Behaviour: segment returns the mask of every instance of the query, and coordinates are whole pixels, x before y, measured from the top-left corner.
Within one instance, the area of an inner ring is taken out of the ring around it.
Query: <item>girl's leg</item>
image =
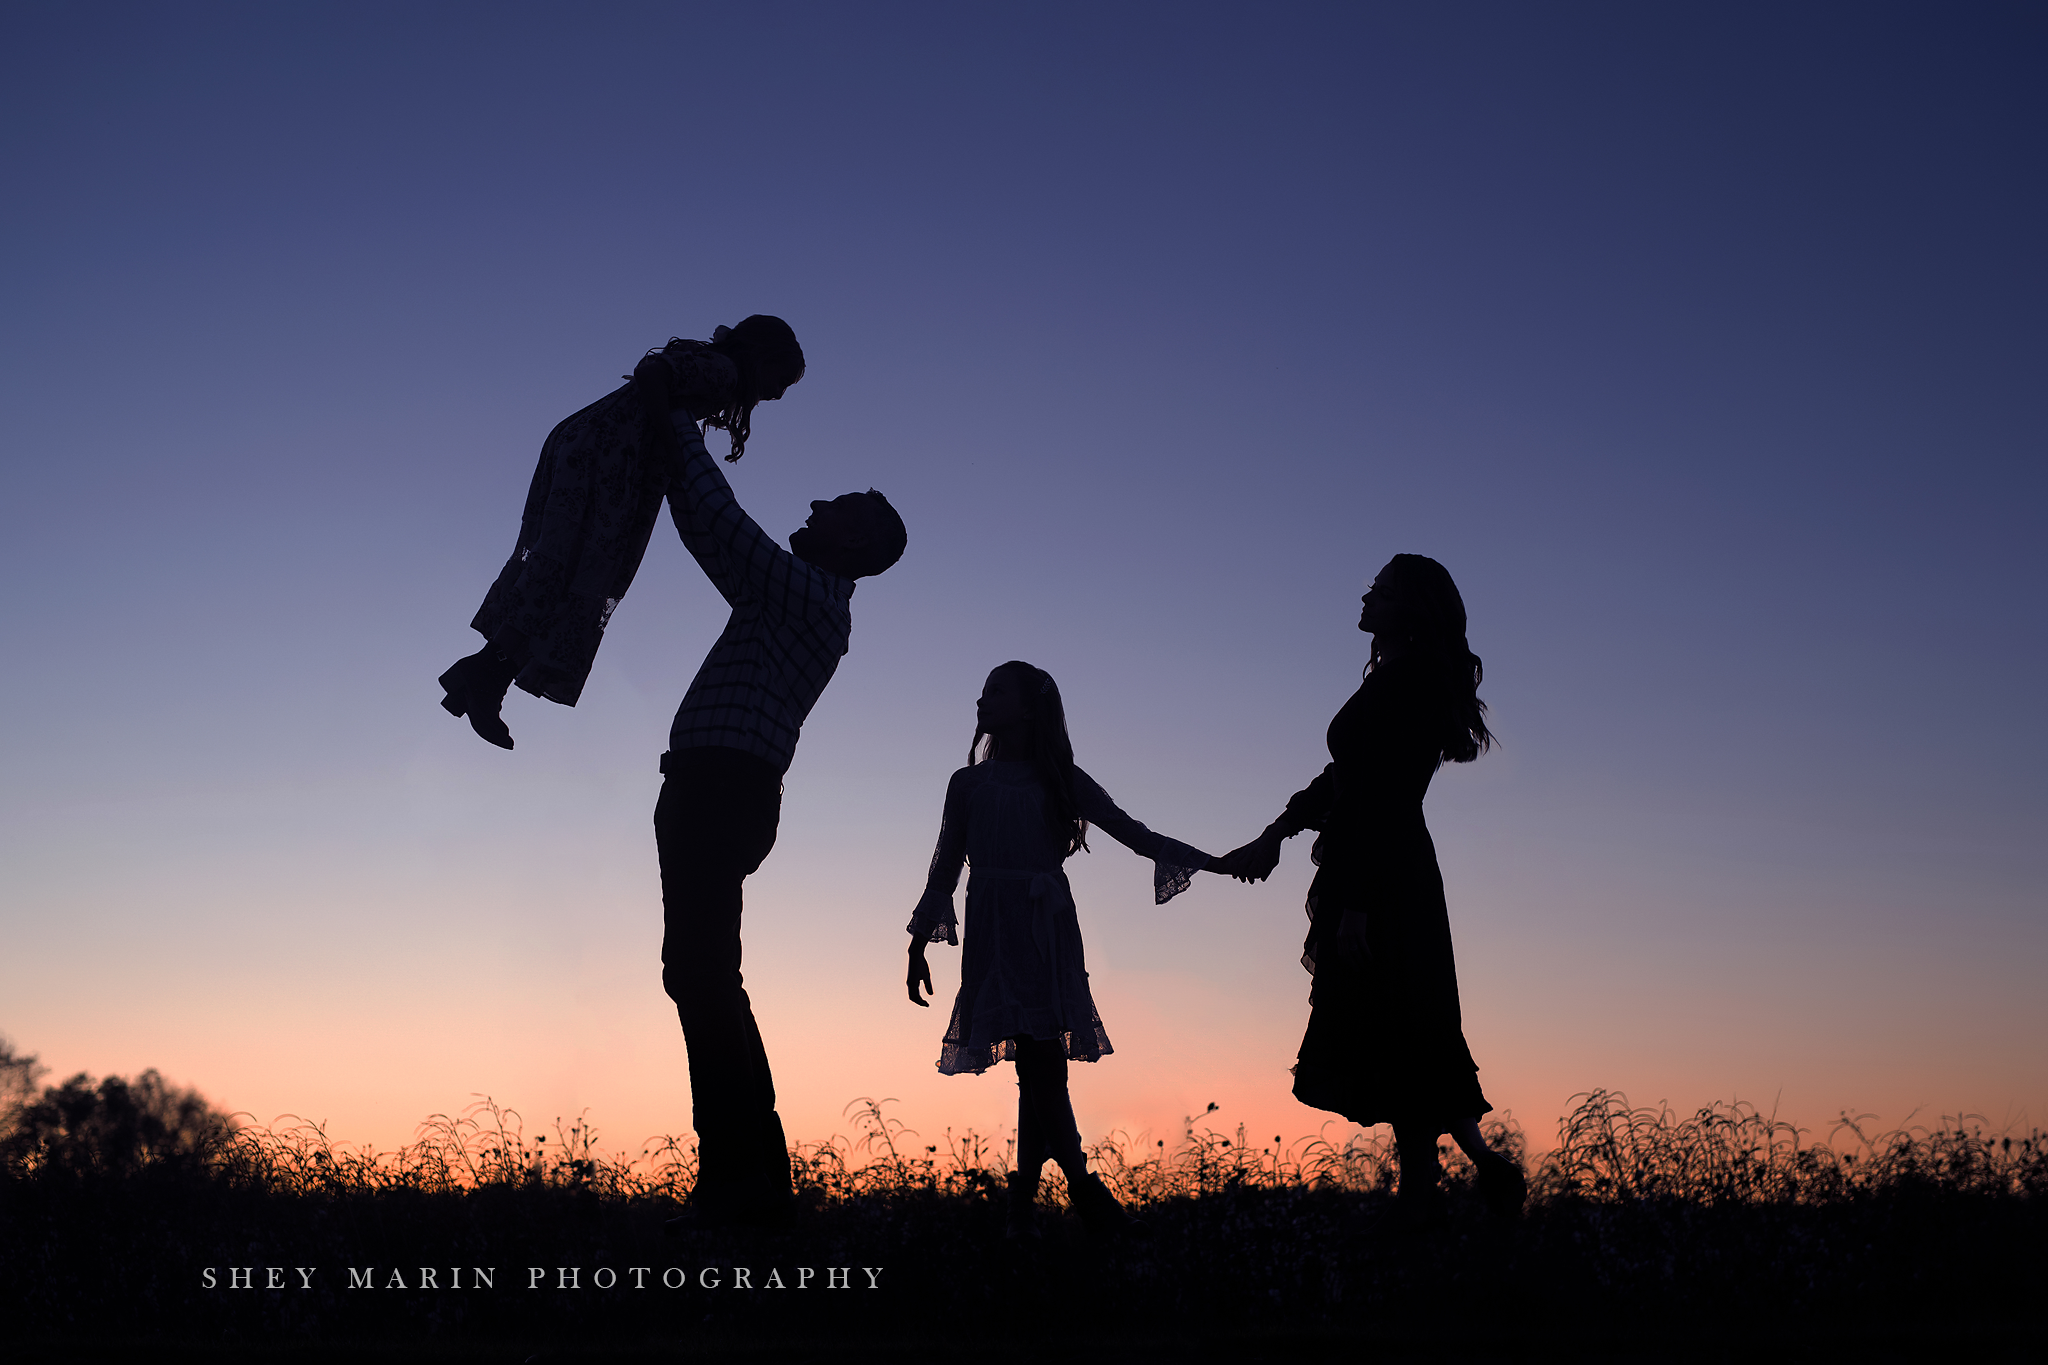
[[[1043,1164],[1050,1156],[1031,1096],[1026,1093],[1020,1065],[1015,1170],[1035,1182],[1038,1178]]]
[[[1038,1091],[1040,1083],[1035,1065],[1025,1058],[1031,1039],[1015,1039],[1015,1060],[1019,1090],[1015,1168],[1009,1176],[1006,1224],[1007,1234],[1013,1238],[1031,1236],[1034,1230],[1036,1202],[1042,1168],[1051,1153],[1040,1111]]]
[[[1067,1061],[1060,1041],[1016,1038],[1016,1065],[1019,1087],[1019,1167],[1034,1176],[1048,1155],[1057,1161],[1071,1186],[1085,1178],[1088,1170],[1068,1092]],[[1032,1146],[1025,1146],[1028,1131]]]
[[[1146,1227],[1127,1213],[1099,1177],[1089,1173],[1069,1095],[1065,1050],[1060,1040],[1016,1039],[1021,1109],[1031,1110],[1040,1140],[1065,1173],[1072,1205],[1092,1236],[1149,1236]]]

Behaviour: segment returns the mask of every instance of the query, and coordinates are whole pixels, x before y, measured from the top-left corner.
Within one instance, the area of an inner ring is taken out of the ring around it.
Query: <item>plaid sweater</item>
[[[832,677],[850,639],[850,600],[856,582],[816,568],[773,541],[741,507],[694,424],[683,417],[675,422],[684,457],[668,492],[670,511],[684,544],[734,610],[725,628],[696,675],[676,715],[669,748],[726,747],[754,754],[786,773],[804,721]]]

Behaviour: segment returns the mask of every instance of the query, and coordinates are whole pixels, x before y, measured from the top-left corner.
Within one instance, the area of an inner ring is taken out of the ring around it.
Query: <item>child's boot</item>
[[[1153,1235],[1149,1226],[1133,1216],[1123,1207],[1097,1175],[1089,1173],[1077,1178],[1069,1178],[1070,1197],[1074,1208],[1091,1236],[1097,1238],[1127,1238],[1148,1239]]]
[[[447,693],[440,705],[456,717],[467,716],[474,731],[488,742],[508,750],[514,748],[514,742],[501,716],[501,708],[512,681],[521,669],[519,663],[502,657],[488,644],[483,650],[459,660],[437,680]]]

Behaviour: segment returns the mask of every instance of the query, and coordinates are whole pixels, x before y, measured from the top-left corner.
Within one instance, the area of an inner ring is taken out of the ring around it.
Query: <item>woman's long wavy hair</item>
[[[1375,577],[1375,586],[1385,594],[1394,629],[1376,633],[1366,671],[1369,675],[1382,665],[1382,640],[1390,634],[1407,642],[1413,659],[1436,681],[1445,712],[1440,761],[1470,762],[1496,742],[1485,722],[1486,705],[1476,694],[1483,677],[1483,665],[1466,640],[1467,619],[1464,604],[1451,576],[1440,563],[1423,555],[1397,554]]]
[[[970,744],[970,765],[997,759],[1029,759],[1047,794],[1046,817],[1066,857],[1086,849],[1087,822],[1080,816],[1074,789],[1073,753],[1060,691],[1049,673],[1026,662],[1015,660],[1001,664],[995,672],[1008,674],[1026,700],[1032,725],[1032,753],[1001,753],[996,737],[977,726]]]
[[[711,350],[733,360],[739,376],[734,402],[708,418],[707,425],[728,431],[732,443],[727,462],[740,460],[750,433],[750,418],[769,376],[787,376],[784,388],[801,378],[805,369],[804,355],[791,327],[781,319],[770,315],[750,315],[733,328],[717,327],[708,345]]]

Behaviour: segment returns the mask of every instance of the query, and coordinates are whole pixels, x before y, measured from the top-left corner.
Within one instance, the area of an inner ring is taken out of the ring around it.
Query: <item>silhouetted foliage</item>
[[[2048,1260],[2048,1145],[2040,1133],[2001,1135],[1962,1119],[1881,1134],[1845,1117],[1825,1143],[1740,1103],[1680,1114],[1594,1091],[1559,1126],[1558,1145],[1535,1162],[1528,1215],[1508,1225],[1486,1219],[1468,1160],[1446,1146],[1447,1220],[1416,1229],[1399,1212],[1393,1142],[1375,1132],[1270,1142],[1206,1127],[1217,1111],[1187,1120],[1175,1140],[1114,1137],[1090,1149],[1091,1164],[1155,1230],[1151,1242],[1092,1242],[1068,1216],[1058,1173],[1048,1173],[1043,1238],[1019,1243],[1002,1235],[1010,1143],[970,1132],[924,1141],[871,1098],[849,1105],[852,1136],[794,1145],[798,1219],[791,1233],[663,1233],[695,1181],[695,1142],[670,1137],[609,1153],[582,1119],[529,1138],[517,1113],[483,1100],[457,1117],[436,1115],[398,1152],[345,1147],[302,1120],[238,1127],[147,1073],[136,1081],[51,1087],[35,1106],[37,1140],[0,1175],[0,1316],[33,1338],[93,1334],[246,1340],[420,1338],[576,1345],[646,1339],[707,1351],[720,1343],[1046,1340],[1179,1335],[1211,1347],[1228,1339],[1618,1341],[1646,1325],[1692,1324],[1714,1342],[1737,1324],[1821,1341],[2007,1342],[2039,1327],[2033,1303]],[[652,1268],[843,1266],[884,1267],[881,1295],[594,1287],[595,1267]],[[316,1266],[312,1289],[225,1289],[227,1267]],[[498,1266],[495,1290],[449,1292],[445,1266]],[[1498,1120],[1484,1134],[1496,1152],[1524,1161],[1522,1132]],[[347,1288],[348,1270],[378,1266],[379,1291]],[[552,1288],[563,1266],[584,1268],[581,1291]],[[443,1266],[440,1290],[420,1288],[421,1266]],[[528,1266],[544,1269],[548,1285],[528,1291]]]
[[[13,1175],[124,1177],[166,1162],[208,1169],[232,1147],[233,1121],[193,1090],[171,1086],[152,1068],[132,1080],[112,1076],[98,1082],[82,1072],[58,1086],[46,1087],[38,1099],[11,1105],[0,1133],[0,1166]],[[14,1059],[10,1052],[0,1058],[0,1071],[13,1066],[32,1086],[35,1058]]]
[[[20,1111],[34,1094],[36,1085],[47,1069],[40,1065],[37,1055],[17,1056],[11,1040],[0,1034],[0,1141],[4,1141],[18,1120]]]

